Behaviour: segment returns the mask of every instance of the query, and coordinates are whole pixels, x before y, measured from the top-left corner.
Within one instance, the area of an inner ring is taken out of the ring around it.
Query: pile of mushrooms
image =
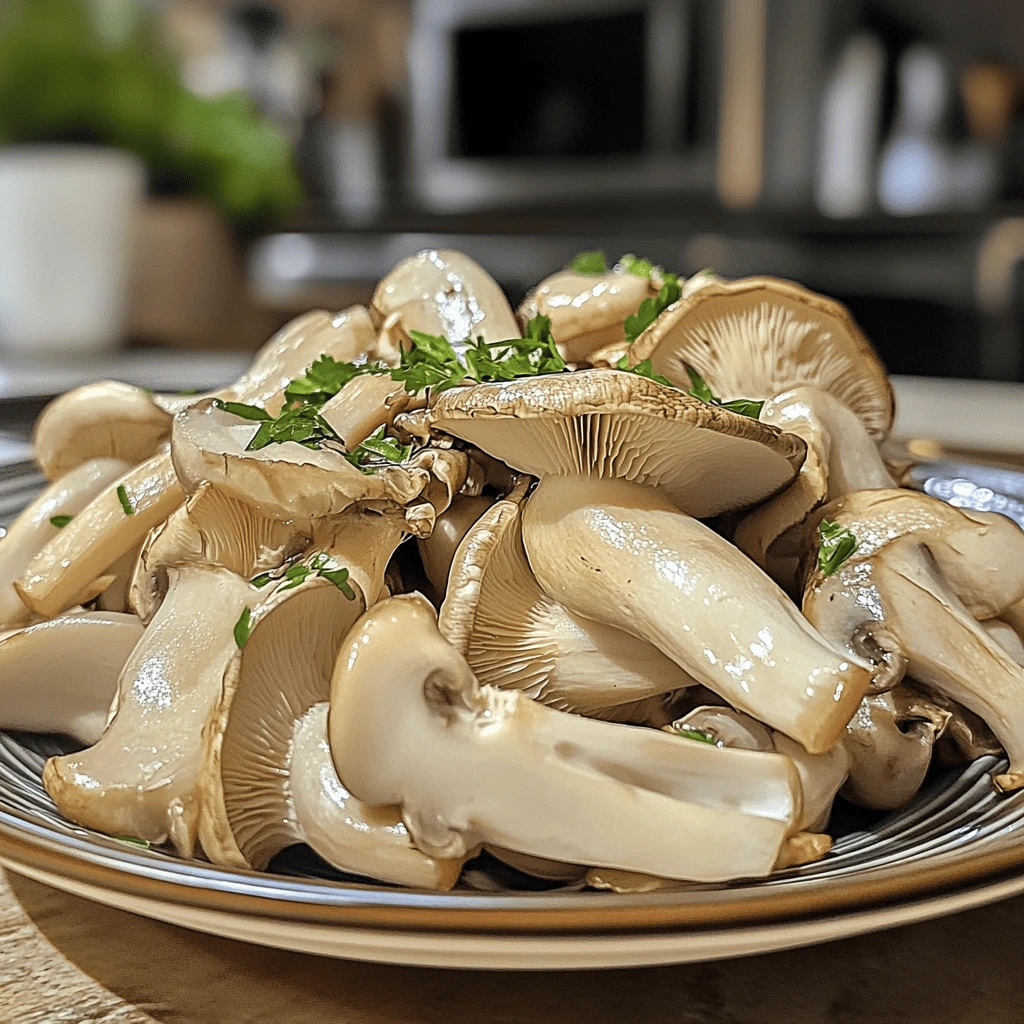
[[[65,734],[69,753],[48,760],[42,781],[59,811],[75,823],[129,843],[160,846],[229,867],[263,870],[286,848],[303,843],[341,872],[388,884],[447,891],[482,852],[536,878],[623,891],[759,877],[829,855],[829,819],[836,796],[878,812],[904,807],[925,783],[931,766],[1005,754],[992,785],[1003,791],[1024,787],[1024,534],[1009,518],[957,509],[899,485],[878,451],[893,419],[893,395],[881,363],[844,308],[795,284],[768,278],[726,281],[707,271],[685,280],[630,255],[611,266],[592,252],[536,286],[515,313],[493,278],[462,253],[429,250],[401,262],[379,283],[369,307],[306,314],[279,331],[236,384],[209,394],[162,395],[108,381],[73,390],[43,410],[35,431],[36,458],[51,482],[0,540],[0,728]]]

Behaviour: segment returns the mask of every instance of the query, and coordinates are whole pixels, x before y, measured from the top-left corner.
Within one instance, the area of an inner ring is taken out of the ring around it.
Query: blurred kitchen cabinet
[[[181,199],[154,199],[145,204],[139,220],[127,331],[130,340],[179,348],[253,349],[267,339],[280,322],[280,314],[258,307],[249,294],[241,247],[226,221],[213,207],[201,201]]]

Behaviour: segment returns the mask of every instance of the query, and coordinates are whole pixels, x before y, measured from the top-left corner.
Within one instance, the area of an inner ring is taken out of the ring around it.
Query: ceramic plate
[[[228,870],[123,843],[72,825],[60,817],[41,785],[45,757],[71,749],[62,738],[0,733],[0,862],[15,871],[81,896],[180,925],[267,945],[342,957],[434,966],[497,968],[575,968],[680,962],[761,952],[835,938],[952,912],[1024,891],[1024,792],[997,796],[988,777],[1002,762],[989,756],[962,768],[936,771],[912,805],[895,815],[871,816],[838,802],[832,829],[838,838],[831,853],[821,862],[777,873],[766,880],[690,886],[648,894],[620,895],[571,887],[538,890],[539,884],[485,857],[472,865],[459,889],[445,895],[383,886],[336,872],[300,846],[284,852],[265,873]],[[982,469],[961,462],[952,470],[937,464],[918,475],[917,485],[957,503],[991,507],[1017,498],[995,491]],[[0,520],[11,517],[42,483],[30,465],[0,468]],[[1013,473],[1003,489],[1011,491],[1021,480]]]

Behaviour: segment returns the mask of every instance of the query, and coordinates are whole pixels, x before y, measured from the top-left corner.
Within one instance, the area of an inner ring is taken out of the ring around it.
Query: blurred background
[[[250,351],[299,310],[367,300],[373,284],[397,259],[426,246],[459,247],[486,265],[515,299],[580,250],[633,251],[684,274],[708,267],[728,277],[764,273],[790,277],[848,302],[895,374],[1024,380],[1024,4],[1010,0],[0,0],[0,371],[46,359],[68,362],[121,348]]]

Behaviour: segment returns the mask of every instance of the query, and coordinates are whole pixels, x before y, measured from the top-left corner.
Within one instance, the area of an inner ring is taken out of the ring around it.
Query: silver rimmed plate
[[[467,873],[469,882],[447,895],[383,886],[333,871],[301,847],[284,852],[266,873],[219,869],[201,861],[184,861],[160,850],[145,850],[72,825],[59,815],[40,784],[45,757],[71,749],[63,738],[0,733],[0,861],[8,868],[77,895],[187,927],[272,946],[343,957],[432,966],[503,968],[573,968],[678,962],[746,954],[821,941],[944,914],[1024,891],[1024,792],[998,796],[989,781],[1000,760],[987,756],[965,767],[936,772],[911,806],[896,814],[873,817],[840,807],[833,821],[838,837],[831,853],[821,862],[777,873],[768,879],[631,895],[558,888],[537,891],[537,884],[485,859]],[[0,518],[8,517],[30,497],[41,481],[25,464],[0,470]]]

